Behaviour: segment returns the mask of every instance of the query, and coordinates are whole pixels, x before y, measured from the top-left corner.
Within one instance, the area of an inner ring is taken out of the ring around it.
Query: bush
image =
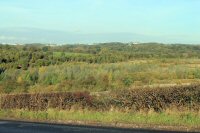
[[[200,85],[191,85],[189,86],[182,86],[159,88],[140,88],[132,90],[126,90],[116,91],[108,93],[98,93],[95,95],[91,95],[87,92],[75,92],[55,93],[33,94],[27,94],[5,95],[1,96],[1,105],[0,103],[2,109],[14,109],[12,108],[22,109],[23,108],[31,110],[45,110],[49,108],[67,109],[71,109],[73,107],[79,107],[80,110],[85,108],[95,110],[101,110],[99,111],[109,110],[113,108],[116,108],[123,111],[130,110],[130,111],[149,110],[154,110],[158,112],[166,110],[170,108],[176,108],[180,110],[186,109],[187,110],[191,110],[200,111]]]
[[[200,79],[200,69],[195,69],[194,73],[194,77],[198,79]]]
[[[173,87],[157,88],[140,88],[132,90],[125,90],[117,91],[114,95],[112,99],[112,103],[115,107],[120,108],[127,108],[131,110],[146,110],[153,109],[156,111],[161,111],[174,106],[175,107],[179,109],[185,108],[186,109],[199,110],[200,108],[200,85],[191,85],[189,86],[177,86]]]
[[[20,109],[39,110],[45,110],[49,108],[69,109],[73,106],[78,104],[80,108],[88,107],[91,106],[92,96],[90,96],[88,92],[73,92],[75,93],[69,92],[65,92],[67,93],[54,93],[36,94],[17,94],[3,95],[1,98],[1,105],[0,107],[4,109]]]
[[[123,80],[124,85],[126,86],[130,86],[133,82],[132,78],[130,77],[125,77]]]

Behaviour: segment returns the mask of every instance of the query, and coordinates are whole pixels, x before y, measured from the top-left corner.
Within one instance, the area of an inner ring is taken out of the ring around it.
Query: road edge
[[[0,118],[0,121],[8,121],[32,123],[45,124],[50,124],[74,126],[86,126],[97,127],[112,128],[116,128],[133,129],[137,129],[152,130],[163,131],[167,131],[172,132],[170,131],[185,132],[193,132],[200,133],[200,127],[195,127],[177,126],[171,126],[157,125],[151,124],[153,125],[141,124],[137,124],[119,123],[104,123],[100,122],[82,121],[76,121],[70,120],[66,121],[52,120],[36,120],[24,119],[6,118]]]

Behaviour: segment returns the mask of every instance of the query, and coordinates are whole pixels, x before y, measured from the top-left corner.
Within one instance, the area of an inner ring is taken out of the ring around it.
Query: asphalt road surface
[[[26,122],[8,121],[0,121],[0,133],[182,133],[180,132],[164,131],[141,129],[131,129],[113,128],[103,127],[85,126],[80,126],[66,125],[52,124],[36,123]]]

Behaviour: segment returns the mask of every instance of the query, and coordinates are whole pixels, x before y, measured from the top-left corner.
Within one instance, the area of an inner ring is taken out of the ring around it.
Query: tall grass
[[[49,66],[37,68],[31,68],[27,70],[14,70],[10,69],[6,71],[0,75],[0,91],[8,93],[11,92],[41,92],[64,91],[75,91],[79,90],[86,91],[102,91],[115,90],[133,87],[136,86],[152,85],[159,84],[173,84],[192,83],[200,81],[200,73],[199,62],[191,59],[185,60],[172,60],[166,59],[166,61],[158,60],[138,60],[129,62],[117,63],[92,64],[84,63],[66,63],[61,65]]]

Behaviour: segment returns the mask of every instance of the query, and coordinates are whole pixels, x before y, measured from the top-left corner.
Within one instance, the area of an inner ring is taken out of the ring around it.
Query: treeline
[[[71,45],[51,46],[40,44],[15,45],[0,45],[0,73],[5,69],[14,68],[27,70],[30,67],[37,67],[53,65],[57,65],[61,64],[65,62],[76,62],[99,63],[111,63],[127,61],[136,59],[163,58],[200,58],[200,45],[181,45],[177,44],[169,45],[154,43],[139,44],[125,43],[100,43],[102,44],[86,45],[81,45],[79,44],[75,45]]]

